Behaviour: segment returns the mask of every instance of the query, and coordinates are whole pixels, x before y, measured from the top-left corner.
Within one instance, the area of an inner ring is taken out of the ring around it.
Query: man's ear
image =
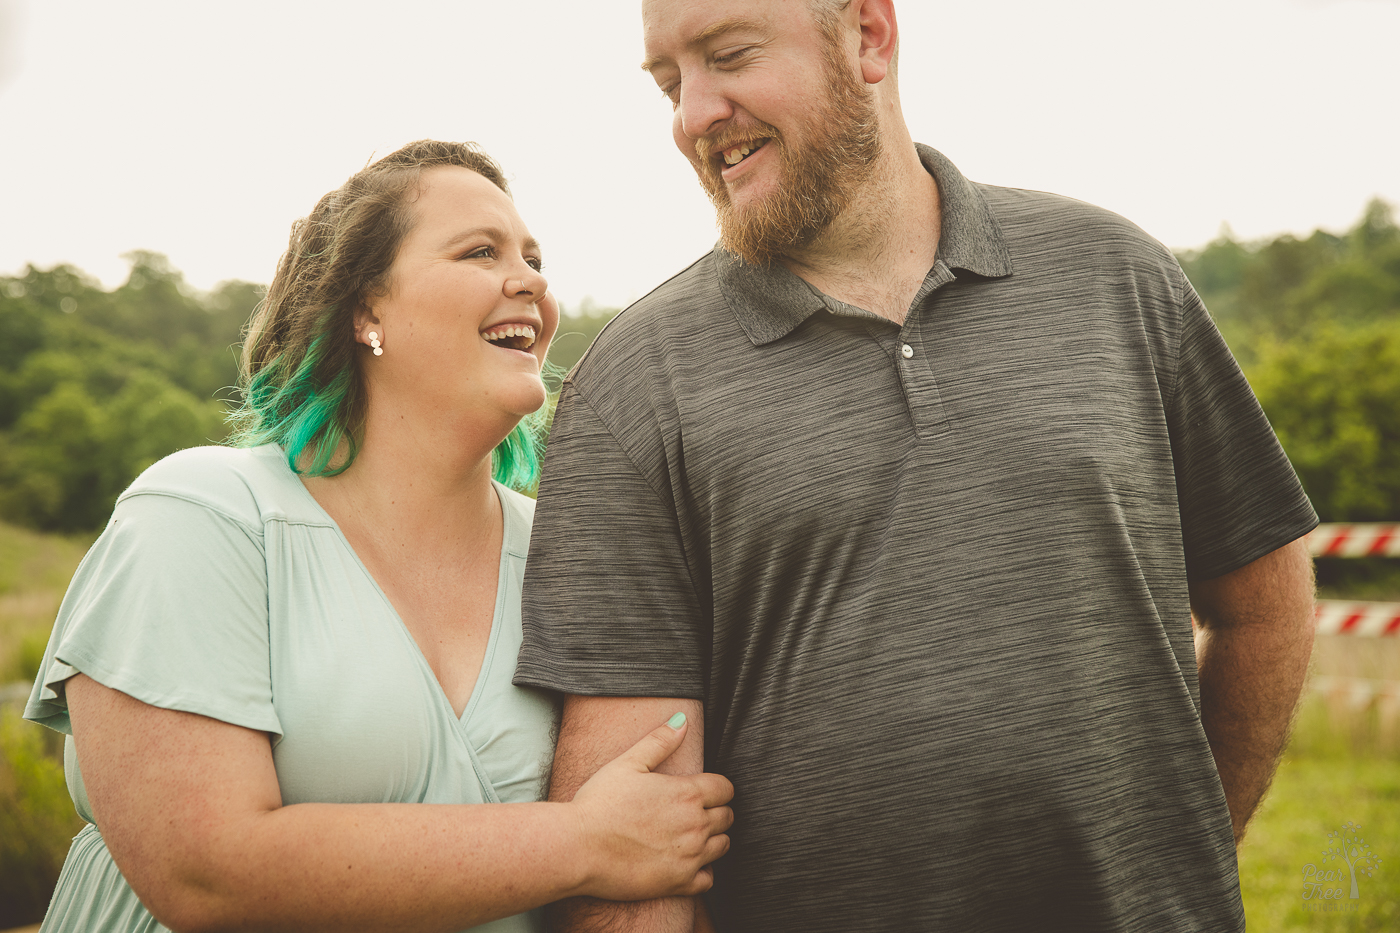
[[[854,0],[847,12],[858,18],[860,37],[859,59],[864,81],[868,84],[879,84],[892,70],[898,43],[898,29],[893,0]]]

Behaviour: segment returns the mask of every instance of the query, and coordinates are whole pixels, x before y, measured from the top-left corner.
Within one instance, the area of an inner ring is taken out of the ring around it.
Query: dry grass
[[[64,590],[95,535],[67,537],[43,534],[0,523],[0,684],[31,679],[36,671]]]

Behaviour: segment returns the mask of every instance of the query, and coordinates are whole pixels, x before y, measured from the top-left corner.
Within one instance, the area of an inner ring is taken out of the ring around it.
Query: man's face
[[[825,230],[849,203],[880,150],[874,101],[835,37],[824,33],[801,0],[646,0],[643,15],[648,70],[674,106],[673,138],[692,164],[718,211],[723,245],[750,262],[763,263],[801,248]]]

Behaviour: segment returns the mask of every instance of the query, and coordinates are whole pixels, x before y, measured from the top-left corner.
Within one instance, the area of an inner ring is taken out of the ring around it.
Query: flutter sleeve
[[[64,686],[78,672],[153,706],[199,714],[244,727],[279,734],[282,730],[274,708],[269,655],[267,576],[261,527],[186,497],[156,493],[129,493],[120,500],[109,523],[80,566],[64,598],[24,717],[71,735]]]

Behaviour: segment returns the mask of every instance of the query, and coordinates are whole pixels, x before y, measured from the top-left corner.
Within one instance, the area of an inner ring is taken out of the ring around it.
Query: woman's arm
[[[390,929],[457,930],[574,895],[629,899],[699,893],[712,883],[703,867],[727,851],[732,787],[719,775],[676,776],[652,773],[683,741],[686,728],[659,727],[580,789],[573,802],[493,805],[305,804],[283,807],[267,734],[193,714],[155,708],[79,674],[66,683],[76,748],[93,814],[116,863],[141,900],[161,922],[176,930],[385,930]]]

